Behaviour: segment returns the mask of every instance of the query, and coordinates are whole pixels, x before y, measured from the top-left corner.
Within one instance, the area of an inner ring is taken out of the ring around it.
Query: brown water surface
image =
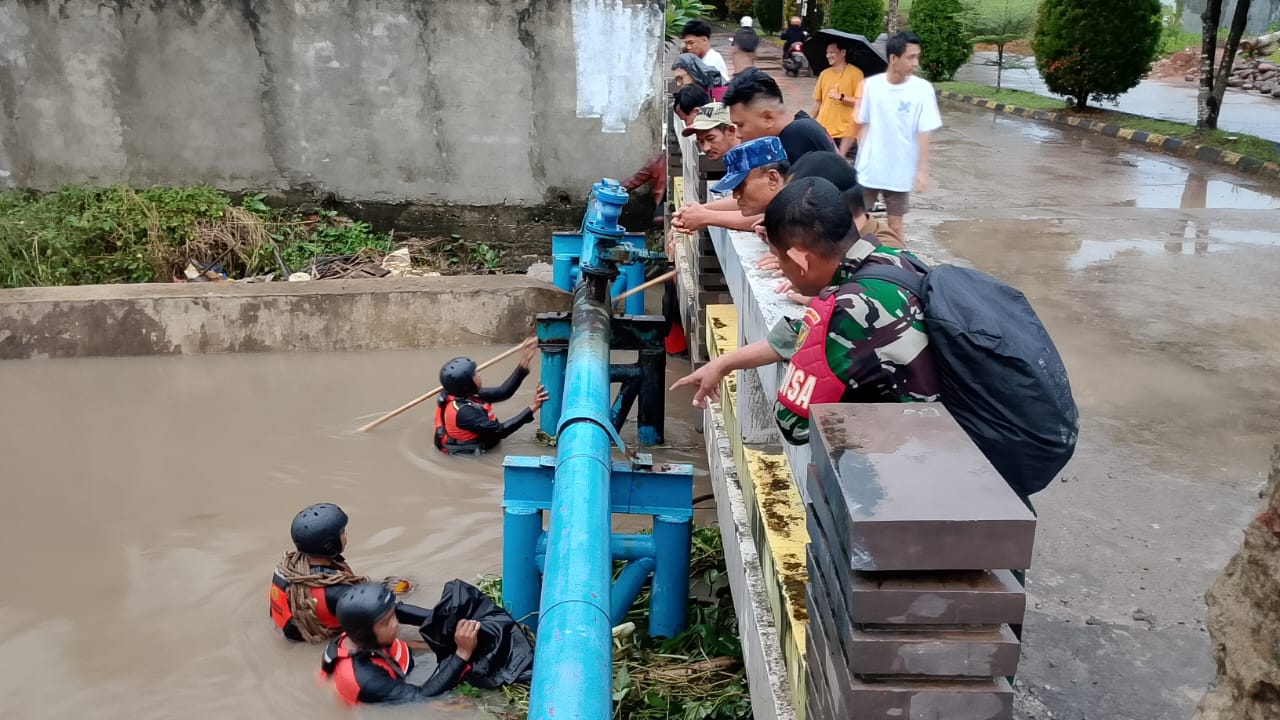
[[[315,679],[321,648],[285,642],[268,619],[266,593],[271,569],[289,544],[288,525],[295,512],[311,502],[339,502],[350,515],[348,556],[357,571],[378,578],[393,574],[414,577],[422,586],[409,600],[431,606],[446,580],[500,572],[502,455],[546,453],[527,426],[496,453],[480,459],[445,458],[429,447],[432,403],[421,406],[366,435],[352,429],[433,386],[440,363],[458,353],[487,358],[496,350],[478,347],[376,353],[247,355],[0,362],[0,459],[0,538],[9,566],[0,605],[0,718],[16,720],[303,717],[316,720],[351,717]],[[686,449],[656,449],[656,459],[706,466],[700,438],[684,420],[688,396],[669,398],[668,440]],[[462,700],[412,708],[360,710],[360,716],[472,719],[483,715]],[[504,418],[529,400],[535,383],[528,381],[515,399],[496,408]],[[509,360],[484,376],[494,384],[515,365]],[[699,468],[694,495],[707,492],[706,472]],[[432,662],[423,662],[414,679],[424,679]]]

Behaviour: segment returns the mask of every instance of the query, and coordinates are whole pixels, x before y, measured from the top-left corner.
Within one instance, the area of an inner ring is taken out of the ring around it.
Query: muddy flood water
[[[532,441],[534,426],[527,426],[496,453],[478,460],[440,457],[430,445],[432,401],[365,435],[353,428],[433,387],[440,364],[457,354],[486,359],[502,349],[478,347],[354,354],[286,354],[0,362],[0,443],[4,480],[0,485],[0,536],[9,568],[0,605],[0,719],[29,720],[80,718],[111,719],[352,718],[315,679],[322,648],[288,643],[268,618],[266,592],[273,566],[290,544],[288,526],[295,512],[312,502],[337,502],[350,514],[348,556],[356,571],[374,577],[407,575],[421,584],[407,600],[431,607],[446,580],[500,573],[502,455],[549,453]],[[668,399],[667,449],[654,449],[655,459],[696,464],[695,496],[709,492],[702,441],[688,420],[689,397],[683,394]],[[354,711],[361,717],[473,718],[486,716],[468,700],[453,699],[417,707]],[[527,403],[536,384],[537,367],[516,398],[496,407],[500,418],[512,415]],[[515,365],[512,359],[483,374],[488,383],[498,383]],[[425,679],[434,663],[424,658],[412,680]],[[671,378],[688,365],[673,360]]]

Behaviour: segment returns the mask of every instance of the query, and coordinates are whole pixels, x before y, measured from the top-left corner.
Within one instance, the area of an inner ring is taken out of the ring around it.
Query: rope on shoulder
[[[289,583],[287,593],[293,620],[305,642],[315,643],[327,640],[339,634],[341,629],[327,627],[318,618],[316,612],[316,600],[309,591],[313,588],[321,588],[338,585],[353,585],[369,581],[367,577],[354,575],[349,566],[343,562],[334,563],[337,572],[325,573],[313,573],[306,555],[296,551],[287,551],[277,568],[284,579]]]

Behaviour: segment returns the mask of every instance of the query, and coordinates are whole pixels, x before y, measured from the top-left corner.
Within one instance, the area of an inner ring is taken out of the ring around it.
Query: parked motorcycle
[[[785,73],[792,77],[798,77],[802,70],[809,70],[812,75],[808,61],[803,51],[803,43],[799,42],[794,42],[787,47],[783,55],[782,63]]]

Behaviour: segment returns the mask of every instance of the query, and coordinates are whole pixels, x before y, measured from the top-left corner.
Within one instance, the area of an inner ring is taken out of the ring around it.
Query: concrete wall
[[[629,175],[658,144],[659,63],[663,10],[656,0],[0,0],[0,187],[54,188],[64,183],[211,184],[224,189],[301,189],[358,201],[533,206],[567,193],[578,199],[599,177]]]
[[[249,284],[205,283],[32,288],[0,291],[0,359],[276,351],[350,351],[515,342],[529,336],[534,313],[568,311],[572,297],[547,283],[517,276],[479,276]]]
[[[1248,18],[1246,26],[1246,37],[1264,32],[1271,23],[1280,22],[1280,0],[1252,0],[1249,6]],[[1174,5],[1181,10],[1183,28],[1190,32],[1199,33],[1202,27],[1201,15],[1206,7],[1206,0],[1180,0],[1176,3],[1166,1],[1166,5]],[[1236,0],[1223,0],[1220,26],[1225,29],[1230,27],[1236,6]]]

